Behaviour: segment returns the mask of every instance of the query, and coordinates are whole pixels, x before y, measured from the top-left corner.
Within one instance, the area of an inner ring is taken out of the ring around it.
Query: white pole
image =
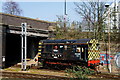
[[[27,49],[27,23],[23,23],[21,24],[22,28],[22,44],[21,57],[22,63],[21,68],[24,72],[26,69],[26,63]]]
[[[25,24],[25,71],[26,69],[26,63],[27,51],[27,24]]]
[[[23,64],[22,66],[23,62],[23,26],[21,26],[22,31],[21,35],[22,33],[21,38],[21,64],[22,62],[21,67],[21,71],[23,68]],[[22,25],[22,24],[21,23],[21,25]]]

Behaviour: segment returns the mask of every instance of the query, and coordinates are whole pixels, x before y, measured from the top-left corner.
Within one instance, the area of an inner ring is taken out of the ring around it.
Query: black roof
[[[74,40],[43,40],[43,43],[86,43],[90,41],[92,39],[78,39]]]
[[[90,42],[91,39],[79,39],[75,42],[78,43],[85,43]]]

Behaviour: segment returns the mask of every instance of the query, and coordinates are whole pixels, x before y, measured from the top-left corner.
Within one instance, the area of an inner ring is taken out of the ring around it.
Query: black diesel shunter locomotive
[[[38,57],[38,62],[42,63],[44,65],[42,66],[49,65],[79,65],[90,66],[94,66],[92,67],[99,65],[100,62],[99,57],[100,59],[100,54],[98,40],[92,39],[80,39],[76,40],[44,40],[39,42]]]

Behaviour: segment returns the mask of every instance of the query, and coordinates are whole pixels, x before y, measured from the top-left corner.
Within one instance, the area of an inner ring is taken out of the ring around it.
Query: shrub
[[[67,69],[66,72],[67,72],[69,77],[71,77],[75,79],[79,79],[88,80],[88,75],[94,74],[95,72],[96,71],[92,70],[89,68],[78,66],[76,66],[71,69]]]

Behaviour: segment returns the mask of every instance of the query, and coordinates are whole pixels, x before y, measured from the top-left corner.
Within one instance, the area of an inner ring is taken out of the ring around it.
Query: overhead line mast
[[[64,10],[64,15],[67,15],[66,8],[66,0],[65,1],[65,7],[64,5],[65,10],[64,8],[65,12]]]
[[[66,32],[66,19],[67,15],[66,8],[66,0],[65,0],[64,7],[64,32]]]

